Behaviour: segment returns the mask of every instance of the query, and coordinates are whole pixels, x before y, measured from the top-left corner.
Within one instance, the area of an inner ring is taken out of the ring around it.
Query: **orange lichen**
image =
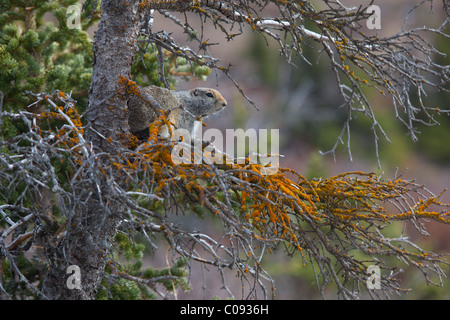
[[[101,175],[106,175],[113,167],[115,173],[128,178],[142,175],[148,177],[129,187],[138,188],[149,184],[155,196],[160,199],[179,195],[185,203],[191,202],[202,206],[220,219],[237,219],[233,223],[250,232],[253,238],[261,241],[282,242],[304,255],[310,245],[305,239],[305,233],[314,232],[320,235],[320,230],[331,227],[352,238],[355,244],[359,243],[361,250],[368,255],[393,254],[412,260],[414,265],[419,266],[430,258],[430,253],[409,251],[395,244],[372,229],[374,225],[391,223],[397,221],[413,221],[424,218],[450,224],[449,210],[433,210],[433,208],[446,208],[450,205],[440,202],[441,194],[424,196],[421,187],[411,182],[399,178],[385,181],[374,173],[356,172],[345,172],[329,178],[308,179],[290,168],[280,168],[276,173],[269,175],[261,174],[264,165],[251,163],[249,157],[245,164],[225,163],[216,165],[200,164],[174,164],[171,153],[175,142],[163,137],[159,134],[163,125],[170,129],[171,125],[166,113],[162,112],[149,127],[149,139],[138,146],[135,136],[124,134],[123,140],[124,152],[115,156],[108,166],[100,168]],[[70,122],[69,126],[47,126],[54,129],[45,130],[39,127],[39,135],[54,133],[59,146],[69,151],[75,159],[74,164],[84,165],[80,151],[81,139],[84,135],[81,118],[73,103],[65,103],[65,107],[56,106],[54,110],[35,115],[41,119]],[[323,233],[321,240],[328,252],[347,259],[346,252],[329,244],[330,240]],[[133,82],[122,77],[118,82],[130,91],[138,90]],[[363,273],[362,266],[354,266],[356,273]],[[63,94],[57,94],[60,100],[66,99]],[[254,255],[253,251],[248,251],[248,255]]]
[[[116,92],[120,95],[133,95],[140,96],[140,91],[139,87],[136,82],[133,81],[121,75],[120,74],[118,82],[119,88],[120,89]]]

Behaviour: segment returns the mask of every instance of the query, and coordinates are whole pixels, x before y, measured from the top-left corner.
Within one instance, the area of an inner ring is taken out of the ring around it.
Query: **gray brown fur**
[[[141,139],[148,135],[148,127],[155,120],[158,113],[156,109],[160,108],[164,111],[171,110],[168,117],[170,121],[174,124],[176,128],[182,128],[186,129],[193,135],[195,134],[194,129],[194,122],[198,117],[202,118],[215,113],[223,109],[228,103],[217,90],[206,88],[197,88],[187,91],[174,91],[156,86],[140,87],[141,95],[131,97],[128,103],[129,115],[128,121],[130,126],[130,131]],[[145,96],[149,96],[153,98],[159,106],[151,103]]]

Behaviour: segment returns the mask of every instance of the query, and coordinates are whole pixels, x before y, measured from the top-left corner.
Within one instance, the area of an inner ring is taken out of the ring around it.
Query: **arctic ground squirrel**
[[[175,91],[155,86],[140,87],[141,94],[133,96],[129,99],[128,104],[129,116],[128,120],[130,127],[130,131],[140,140],[146,140],[149,135],[149,126],[157,117],[157,111],[160,107],[164,111],[170,111],[168,118],[175,126],[178,129],[182,128],[187,129],[193,138],[197,129],[194,125],[195,121],[222,110],[228,103],[217,90],[209,88],[197,88],[186,91]],[[151,99],[146,99],[149,97],[153,98],[157,103],[152,103]]]

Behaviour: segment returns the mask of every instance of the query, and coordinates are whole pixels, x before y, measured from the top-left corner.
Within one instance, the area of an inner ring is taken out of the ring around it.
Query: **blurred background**
[[[327,151],[333,147],[346,119],[346,112],[338,108],[343,100],[339,95],[334,76],[330,70],[327,56],[317,54],[321,47],[312,41],[308,41],[303,53],[312,65],[299,58],[294,61],[296,66],[288,65],[279,54],[276,44],[267,45],[261,36],[249,29],[229,43],[220,31],[211,27],[204,30],[207,41],[221,44],[210,47],[210,54],[221,59],[221,65],[233,64],[230,73],[261,110],[258,111],[246,101],[227,77],[219,72],[212,71],[207,81],[179,81],[178,89],[206,86],[217,88],[228,101],[228,107],[218,116],[210,117],[206,122],[209,128],[280,129],[280,153],[284,155],[279,165],[294,169],[308,178],[319,177],[329,177],[342,172],[358,170],[381,173],[385,179],[394,178],[396,171],[402,173],[402,177],[425,185],[434,193],[439,193],[450,185],[450,118],[444,115],[438,117],[441,126],[419,126],[419,141],[415,144],[408,135],[405,127],[396,119],[391,98],[382,96],[373,90],[366,91],[378,119],[392,143],[388,143],[381,138],[379,148],[381,169],[377,168],[374,139],[370,120],[359,114],[351,123],[351,149],[354,161],[350,161],[343,143],[336,151],[336,158],[320,155],[319,151]],[[264,265],[275,281],[277,299],[313,299],[320,298],[311,268],[302,268],[299,257],[288,257],[281,248],[273,254],[267,256]],[[210,271],[193,264],[191,270],[192,290],[188,293],[179,292],[178,299],[210,299],[215,296],[225,298],[230,296],[222,287],[221,275],[212,267]],[[401,282],[403,287],[413,289],[412,293],[394,298],[405,299],[450,299],[450,281],[444,278],[445,287],[427,286],[422,274],[398,261],[399,267],[404,269]],[[408,12],[419,1],[411,0],[385,1],[376,1],[381,8],[381,30],[363,30],[368,34],[379,33],[380,37],[397,33],[400,29]],[[432,236],[427,237],[420,235],[411,226],[395,225],[391,229],[399,235],[404,232],[426,249],[441,253],[450,253],[450,226],[430,222],[426,227]],[[433,1],[434,7],[426,4],[419,8],[409,17],[407,27],[420,26],[438,27],[446,17],[442,2]],[[186,226],[191,225],[202,231],[220,236],[221,227],[213,220],[179,216],[175,218]],[[176,41],[189,45],[184,34],[175,28],[171,30],[166,21],[156,15],[154,31],[165,29],[170,32]],[[447,54],[447,58],[437,58],[441,64],[450,65],[450,40],[440,37],[428,39],[434,42],[436,48]],[[428,97],[429,104],[449,109],[449,94],[432,92]],[[229,288],[237,298],[241,297],[242,283],[232,270],[226,273]],[[167,263],[150,254],[149,264],[164,267]],[[346,5],[370,3],[367,1],[345,1]],[[450,191],[443,195],[442,201],[450,204]],[[328,292],[330,298],[336,297],[334,287],[330,286]],[[446,268],[448,275],[450,268]]]

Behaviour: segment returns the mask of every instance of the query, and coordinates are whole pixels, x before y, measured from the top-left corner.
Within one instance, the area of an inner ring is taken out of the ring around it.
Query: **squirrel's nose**
[[[222,103],[223,108],[224,107],[228,104],[227,103],[226,101]]]

